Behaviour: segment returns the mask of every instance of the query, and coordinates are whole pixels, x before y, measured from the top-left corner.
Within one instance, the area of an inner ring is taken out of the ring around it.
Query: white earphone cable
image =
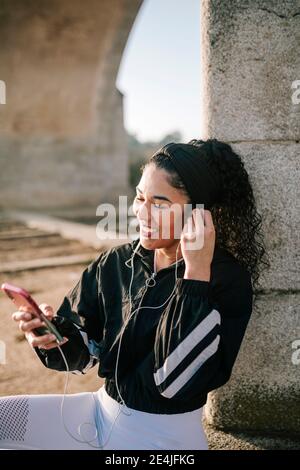
[[[156,253],[154,250],[154,271],[151,277],[146,280],[146,287],[143,293],[138,306],[132,313],[131,310],[132,306],[131,297],[131,292],[134,275],[134,257],[140,245],[140,240],[130,259],[125,262],[126,266],[131,268],[132,270],[131,278],[129,288],[129,300],[130,306],[129,310],[130,314],[123,324],[120,331],[120,337],[117,354],[115,373],[115,383],[118,394],[121,400],[117,414],[113,422],[107,440],[101,445],[96,445],[91,443],[97,439],[100,440],[100,436],[96,424],[89,422],[80,423],[77,429],[77,433],[82,439],[75,436],[69,430],[65,422],[64,415],[64,404],[69,378],[70,370],[65,356],[60,346],[58,348],[63,359],[66,369],[66,377],[61,405],[61,418],[64,428],[68,435],[78,442],[87,444],[94,448],[104,448],[110,437],[116,421],[121,412],[127,415],[131,415],[131,411],[126,412],[122,410],[122,407],[127,406],[120,392],[118,382],[117,373],[122,337],[128,323],[135,313],[142,309],[157,309],[163,307],[173,295],[176,289],[177,273],[178,268],[177,263],[177,254],[180,243],[178,245],[176,251],[175,283],[171,293],[165,301],[160,306],[146,306],[140,307],[148,287],[152,287],[156,285],[155,277],[157,273],[156,268]],[[86,440],[82,434],[82,428],[85,424],[95,428],[95,434],[93,438]],[[98,405],[92,391],[93,398],[97,409]],[[132,262],[129,267],[128,261]]]

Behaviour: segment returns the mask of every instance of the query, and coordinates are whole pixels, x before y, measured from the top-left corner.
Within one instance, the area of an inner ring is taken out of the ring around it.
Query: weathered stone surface
[[[266,246],[270,259],[271,265],[270,270],[264,273],[261,279],[261,288],[266,290],[283,289],[293,290],[300,289],[300,235],[299,231],[300,221],[300,171],[300,144],[287,142],[277,143],[242,143],[232,145],[233,149],[242,157],[252,185],[257,204],[258,210],[262,217],[262,225],[265,237]]]
[[[231,1],[213,0],[201,2],[202,8],[202,23],[201,21],[204,104],[204,132],[206,136],[213,134],[218,138],[232,141],[257,140],[267,139],[272,140],[300,140],[300,104],[293,104],[292,96],[295,91],[292,87],[293,82],[300,79],[300,56],[299,52],[300,36],[300,1],[288,0],[283,1],[275,0],[237,0]]]
[[[262,216],[266,247],[270,257],[271,267],[260,279],[261,293],[246,333],[230,383],[211,393],[206,409],[208,423],[217,428],[238,431],[260,431],[264,433],[277,431],[283,434],[300,432],[300,366],[292,362],[293,341],[300,339],[299,290],[299,203],[300,105],[292,101],[294,81],[299,80],[300,60],[299,52],[300,36],[300,3],[290,0],[283,1],[235,0],[228,2],[217,0],[204,0],[202,4],[202,48],[204,101],[204,117],[203,138],[214,137],[227,142],[242,156],[252,184],[259,212]]]

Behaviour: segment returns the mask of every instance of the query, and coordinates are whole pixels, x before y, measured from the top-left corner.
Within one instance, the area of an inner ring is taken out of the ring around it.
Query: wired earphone
[[[65,356],[60,346],[58,348],[63,359],[66,369],[66,378],[61,406],[61,418],[64,428],[68,435],[78,442],[81,443],[87,444],[94,448],[104,448],[108,442],[117,419],[121,412],[129,416],[132,414],[128,408],[127,412],[123,411],[122,407],[127,407],[127,406],[119,390],[117,373],[122,337],[128,323],[135,313],[144,308],[151,309],[157,309],[163,307],[173,295],[176,288],[178,264],[177,255],[180,242],[178,244],[176,251],[175,283],[171,293],[165,301],[160,306],[141,306],[143,299],[148,288],[156,285],[156,281],[155,278],[157,273],[156,266],[156,252],[154,249],[154,271],[149,279],[148,277],[145,283],[146,287],[143,293],[138,306],[132,313],[131,310],[132,306],[131,297],[131,292],[134,275],[134,258],[141,243],[140,239],[130,258],[124,262],[126,266],[132,269],[131,279],[129,286],[129,298],[130,306],[129,310],[130,314],[123,324],[120,330],[120,337],[117,354],[115,373],[115,382],[117,391],[121,401],[119,404],[118,412],[112,424],[107,440],[102,445],[97,445],[92,442],[96,440],[100,441],[100,437],[96,424],[89,422],[80,423],[77,429],[78,435],[83,439],[80,439],[76,436],[73,435],[67,427],[64,417],[63,412],[64,401],[66,396],[70,370]],[[94,436],[90,439],[84,439],[82,428],[85,425],[95,428]],[[97,409],[98,405],[93,392],[92,395]]]

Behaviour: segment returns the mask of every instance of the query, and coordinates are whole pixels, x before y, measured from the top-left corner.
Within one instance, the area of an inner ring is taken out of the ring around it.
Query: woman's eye
[[[152,203],[154,208],[160,209],[164,209],[169,208],[169,205],[165,203]],[[135,197],[136,202],[137,201],[144,201],[144,199],[143,198],[138,196],[137,194]]]
[[[162,209],[168,208],[169,206],[167,204],[163,203],[155,203],[153,204],[155,208]]]

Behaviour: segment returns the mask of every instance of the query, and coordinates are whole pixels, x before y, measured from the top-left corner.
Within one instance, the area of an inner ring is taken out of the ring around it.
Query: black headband
[[[169,157],[182,180],[191,198],[192,204],[204,204],[204,209],[209,209],[221,200],[222,194],[220,178],[214,166],[210,155],[212,151],[210,143],[199,147],[191,144],[172,143],[168,143],[156,152],[154,155],[163,154]]]

